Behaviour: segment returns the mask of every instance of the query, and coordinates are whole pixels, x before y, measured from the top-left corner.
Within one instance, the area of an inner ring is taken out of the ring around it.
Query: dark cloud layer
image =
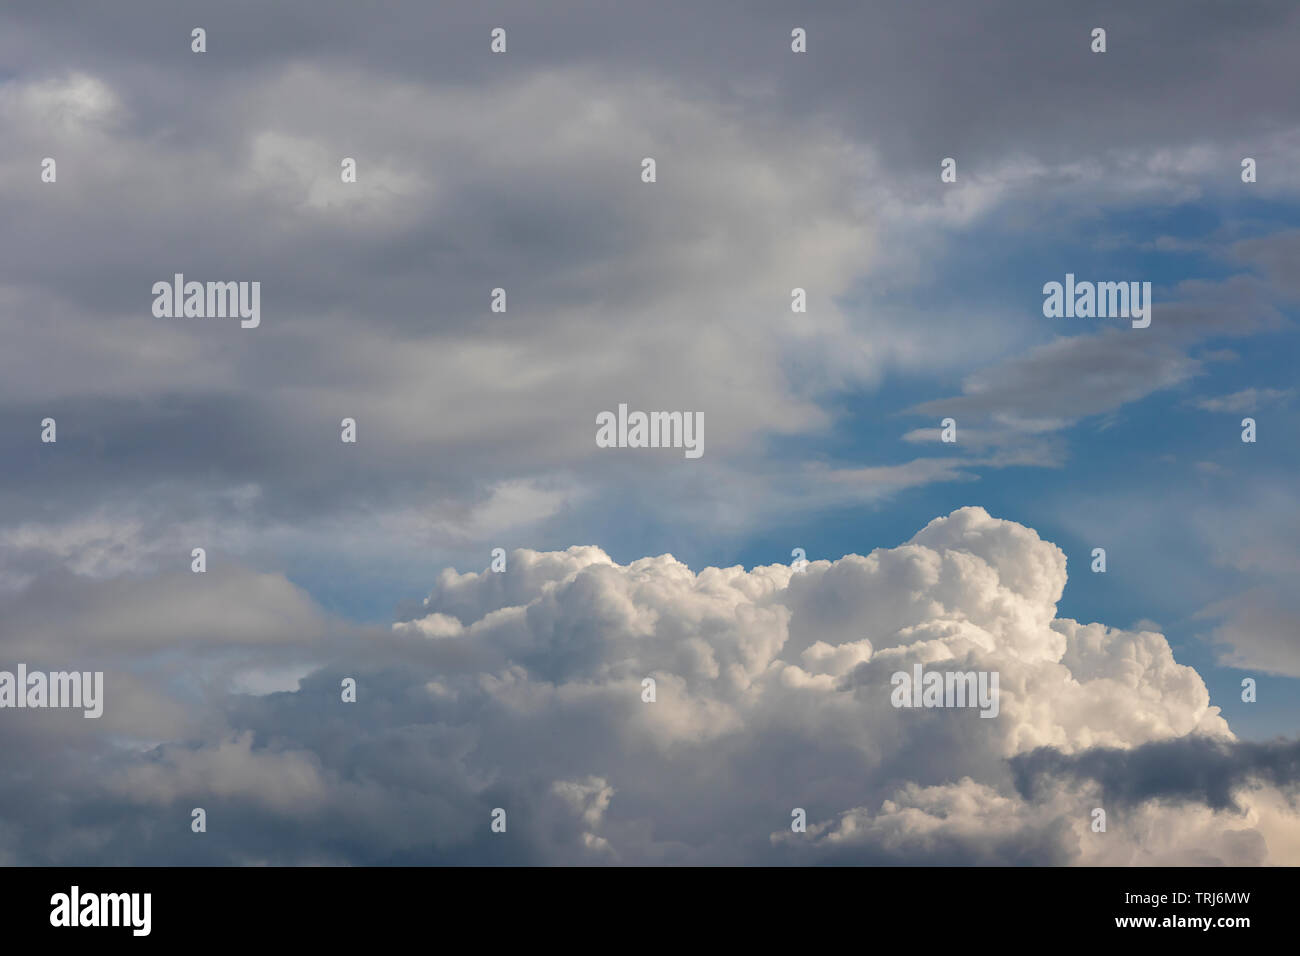
[[[1031,799],[1047,785],[1055,785],[1063,780],[1098,782],[1106,801],[1126,808],[1152,799],[1201,803],[1215,810],[1241,810],[1232,793],[1243,787],[1258,783],[1293,790],[1300,782],[1300,742],[1284,740],[1270,742],[1228,741],[1198,737],[1186,737],[1149,743],[1129,749],[1099,748],[1068,755],[1051,748],[1041,748],[1011,759],[1018,792]]]

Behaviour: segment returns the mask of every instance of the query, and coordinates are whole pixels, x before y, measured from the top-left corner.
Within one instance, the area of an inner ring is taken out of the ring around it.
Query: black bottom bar
[[[1280,932],[1293,922],[1294,869],[999,869],[921,868],[768,869],[751,868],[641,869],[87,868],[0,869],[6,940],[76,936],[78,942],[235,942],[256,944],[402,940],[422,931],[448,943],[466,938],[495,946],[516,941],[533,946],[569,942],[587,946],[724,943],[772,946],[787,937],[803,947],[826,931],[859,933],[866,942],[878,932],[903,933],[918,944],[989,944],[1021,931],[1051,931],[1054,939],[1107,938],[1149,943],[1195,937],[1230,945],[1258,931]]]

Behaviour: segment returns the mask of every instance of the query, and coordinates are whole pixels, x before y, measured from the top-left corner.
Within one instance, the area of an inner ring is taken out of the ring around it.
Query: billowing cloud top
[[[337,657],[284,692],[217,695],[192,738],[132,753],[105,747],[106,775],[75,788],[112,808],[112,850],[139,860],[203,859],[210,862],[935,862],[1063,863],[1280,862],[1295,851],[1298,821],[1287,800],[1295,781],[1267,748],[1235,760],[1237,742],[1194,669],[1177,663],[1164,636],[1057,618],[1054,609],[1066,583],[1066,556],[1030,529],[970,506],[933,521],[902,546],[794,567],[708,568],[696,573],[666,554],[619,565],[598,548],[513,552],[504,572],[442,573],[420,616],[381,632],[331,638]],[[894,707],[890,677],[920,664],[924,671],[997,672],[1001,700],[992,720],[973,709]],[[1143,791],[1141,769],[1148,752],[1166,769],[1219,754],[1212,787]],[[209,810],[215,837],[199,847],[145,825],[160,814],[183,825],[194,805]],[[29,833],[9,851],[58,858],[59,850]],[[345,675],[357,679],[357,703],[340,700]],[[490,813],[506,810],[506,833],[490,831]],[[1097,807],[1110,812],[1105,833],[1091,829]],[[266,588],[252,603],[281,601],[280,591]],[[790,827],[797,809],[807,816],[805,833]],[[284,616],[295,631],[312,618]],[[283,643],[311,646],[300,632]]]

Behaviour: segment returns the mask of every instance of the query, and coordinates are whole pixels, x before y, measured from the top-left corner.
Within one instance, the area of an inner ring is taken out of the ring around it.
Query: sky
[[[1299,864],[1300,514],[1296,507],[1300,269],[1300,9],[1290,2],[936,2],[386,3],[133,0],[10,6],[0,21],[0,670],[104,672],[104,714],[0,707],[0,862],[8,864]],[[894,706],[890,676],[917,666],[1000,674],[999,715]],[[1077,280],[1151,283],[1151,323],[1044,315],[1044,285]],[[180,273],[189,281],[260,282],[260,321],[155,314],[153,287]],[[596,416],[619,408],[702,415],[704,451],[599,446]]]

